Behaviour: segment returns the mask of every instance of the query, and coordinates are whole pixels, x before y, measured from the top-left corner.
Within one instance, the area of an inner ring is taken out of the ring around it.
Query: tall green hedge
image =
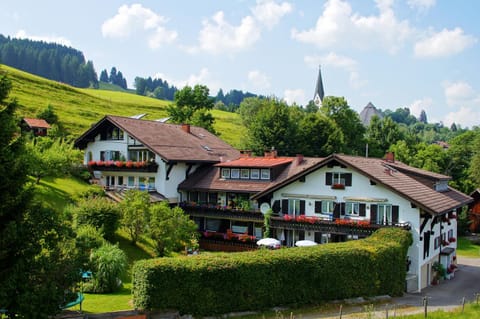
[[[400,229],[387,228],[379,230],[368,238],[361,240],[321,245],[311,247],[270,250],[263,249],[248,252],[174,258],[165,258],[139,261],[133,267],[133,297],[136,308],[148,310],[176,309],[183,314],[210,315],[226,313],[234,311],[259,310],[281,305],[315,304],[324,301],[362,296],[389,295],[400,295],[404,290],[406,271],[406,256],[408,248],[412,244],[411,233]]]

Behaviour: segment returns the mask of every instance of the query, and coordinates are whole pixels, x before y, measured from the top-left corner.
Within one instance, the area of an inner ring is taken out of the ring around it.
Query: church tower
[[[320,108],[322,105],[323,100],[324,96],[324,91],[322,78],[321,71],[321,67],[319,67],[319,71],[316,86],[313,100],[314,102],[314,104]]]

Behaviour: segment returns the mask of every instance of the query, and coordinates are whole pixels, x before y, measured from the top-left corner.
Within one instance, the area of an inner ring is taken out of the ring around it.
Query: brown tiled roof
[[[288,163],[285,169],[279,174],[275,180],[271,181],[231,179],[220,179],[220,167],[210,167],[206,169],[199,169],[178,186],[180,190],[209,191],[245,192],[252,193],[260,192],[273,187],[277,184],[299,173],[316,164],[322,160],[321,158],[311,158],[305,157],[300,164],[293,157],[286,163]],[[259,160],[264,158],[256,158]]]
[[[411,167],[399,162],[391,163],[381,159],[333,154],[300,173],[292,176],[276,184],[253,196],[253,198],[258,198],[276,190],[296,180],[300,177],[316,170],[334,161],[336,161],[359,172],[379,184],[383,185],[392,191],[411,201],[413,203],[424,210],[433,214],[441,214],[463,206],[472,201],[472,198],[454,189],[449,187],[447,191],[439,192],[417,180],[417,176],[428,177],[432,179],[445,180],[449,176],[434,173]]]
[[[111,123],[120,128],[140,142],[146,147],[167,161],[207,162],[212,163],[236,159],[240,156],[240,152],[213,134],[202,128],[194,126],[190,126],[190,133],[185,132],[181,125],[161,123],[161,122],[108,115],[100,121],[76,140],[75,146],[81,148],[85,148],[88,142],[92,140],[98,134],[99,128],[106,121]]]
[[[43,119],[27,118],[23,118],[24,121],[29,127],[34,128],[44,128],[48,129],[52,127]]]

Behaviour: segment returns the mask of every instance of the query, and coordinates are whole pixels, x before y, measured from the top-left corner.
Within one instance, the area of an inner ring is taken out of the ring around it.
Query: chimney
[[[385,161],[387,162],[394,163],[395,161],[395,153],[393,152],[387,152],[385,156]]]
[[[190,134],[190,124],[181,124],[181,127],[183,131],[189,134]]]
[[[305,157],[301,154],[296,154],[296,161],[297,165],[299,165],[303,162],[304,158]]]
[[[240,158],[250,158],[252,155],[252,151],[250,150],[241,150],[240,153]]]
[[[267,158],[277,158],[277,150],[272,149],[271,151],[265,151],[264,153],[264,157]]]

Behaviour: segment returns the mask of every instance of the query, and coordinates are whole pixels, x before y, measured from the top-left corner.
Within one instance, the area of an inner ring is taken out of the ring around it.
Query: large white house
[[[146,189],[158,199],[167,199],[171,203],[178,203],[196,221],[203,236],[200,242],[204,247],[230,250],[255,248],[254,242],[262,237],[264,226],[263,213],[272,208],[271,233],[288,246],[293,246],[296,241],[306,239],[320,243],[343,241],[366,237],[380,227],[404,227],[412,232],[413,243],[408,252],[406,291],[418,291],[432,283],[432,264],[438,260],[447,268],[454,262],[457,232],[456,217],[461,208],[471,202],[472,198],[447,186],[450,177],[411,167],[396,161],[392,152],[382,159],[333,154],[325,158],[280,157],[273,150],[260,157],[254,157],[248,152],[241,153],[203,129],[191,126],[175,125],[108,115],[76,140],[76,146],[85,150],[85,162],[106,189],[117,191],[130,188]]]

